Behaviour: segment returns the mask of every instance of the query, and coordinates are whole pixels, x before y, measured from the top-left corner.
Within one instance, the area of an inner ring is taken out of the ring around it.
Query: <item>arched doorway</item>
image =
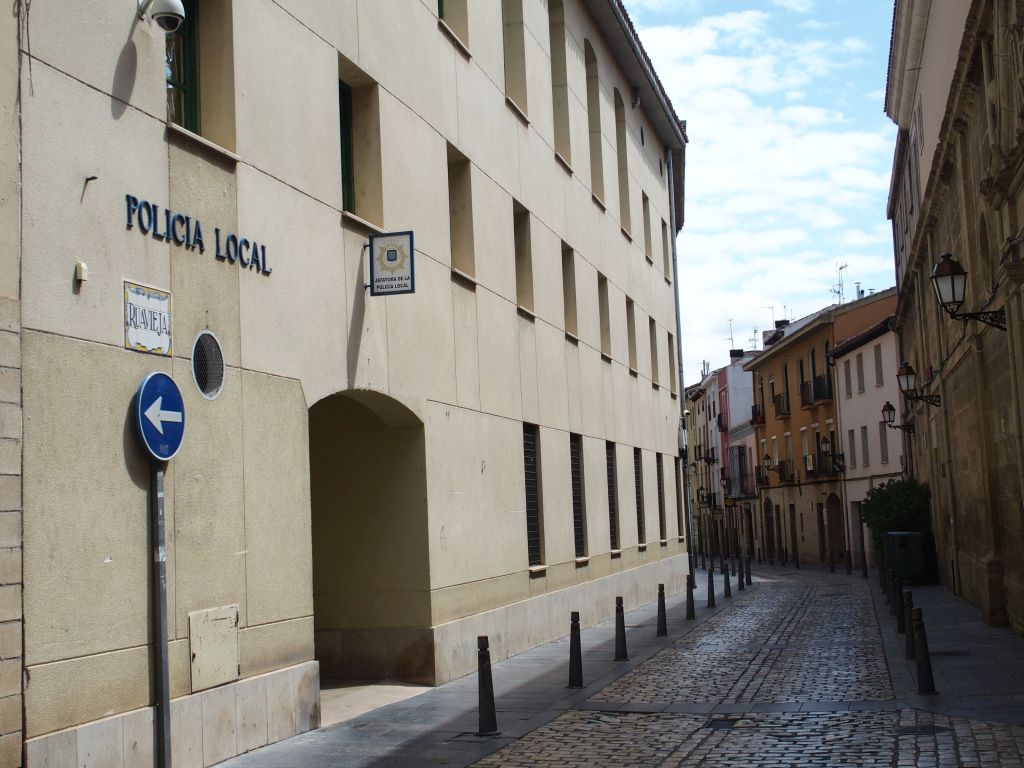
[[[829,562],[838,564],[844,562],[846,547],[846,536],[840,499],[835,493],[831,493],[826,500],[825,511],[827,523],[828,551],[831,558]]]
[[[425,451],[423,423],[401,403],[380,393],[360,390],[337,393],[311,406],[309,413],[309,439],[315,647],[323,678],[358,680],[388,679],[434,683],[434,653],[431,627]]]

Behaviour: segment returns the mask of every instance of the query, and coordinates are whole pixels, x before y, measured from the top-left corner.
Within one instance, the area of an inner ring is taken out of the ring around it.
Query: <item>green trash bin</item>
[[[925,583],[927,575],[927,568],[924,552],[923,536],[920,532],[897,531],[890,531],[883,534],[883,546],[886,566],[905,583]]]

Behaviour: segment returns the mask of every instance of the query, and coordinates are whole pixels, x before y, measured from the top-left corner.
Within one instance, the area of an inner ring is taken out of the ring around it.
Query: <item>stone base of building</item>
[[[492,661],[511,656],[568,634],[571,611],[580,611],[581,627],[592,626],[613,617],[616,596],[623,596],[626,610],[656,600],[658,583],[664,583],[668,596],[685,590],[688,562],[684,553],[549,592],[505,606],[428,628],[341,630],[322,630],[315,633],[316,653],[323,677],[356,680],[398,680],[428,685],[441,684],[477,671],[477,636],[488,635]]]
[[[569,634],[571,611],[579,611],[581,627],[593,626],[614,617],[615,597],[622,596],[626,611],[657,600],[657,585],[663,582],[667,596],[685,591],[688,568],[687,555],[680,554],[562,589],[544,593],[529,599],[436,626],[434,630],[434,663],[436,681],[447,682],[477,670],[477,636],[488,635],[492,662],[500,660]]]
[[[171,700],[171,727],[172,759],[175,766],[209,766],[252,750],[319,727],[320,715],[319,665],[315,660]],[[154,707],[147,707],[28,740],[25,746],[25,767],[32,768],[42,766],[99,765],[154,766]]]

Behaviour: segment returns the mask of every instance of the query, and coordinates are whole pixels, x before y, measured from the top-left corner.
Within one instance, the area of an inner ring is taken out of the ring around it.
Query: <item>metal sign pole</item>
[[[152,460],[151,465],[151,488],[150,499],[153,564],[152,576],[153,632],[156,667],[154,678],[155,684],[156,711],[155,716],[156,736],[155,743],[158,768],[172,768],[169,700],[170,696],[169,682],[166,562],[164,498],[164,461]]]

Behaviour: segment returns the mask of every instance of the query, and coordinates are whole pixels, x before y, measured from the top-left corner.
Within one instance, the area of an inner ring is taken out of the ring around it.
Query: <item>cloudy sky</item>
[[[847,302],[855,297],[856,287],[880,290],[894,285],[890,228],[885,211],[896,128],[882,112],[893,0],[624,0],[645,46],[680,117],[687,120],[686,222],[679,240],[685,383],[697,382],[704,359],[714,368],[728,363],[731,318],[734,345],[748,349],[776,319],[797,318],[838,301],[836,290],[841,266]]]

